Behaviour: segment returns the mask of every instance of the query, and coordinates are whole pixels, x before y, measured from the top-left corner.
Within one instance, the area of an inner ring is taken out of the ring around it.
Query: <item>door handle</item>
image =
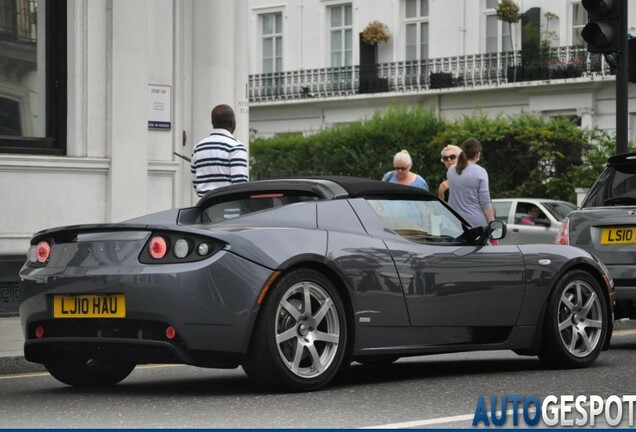
[[[513,228],[512,231],[515,232],[519,232],[519,229],[515,228]]]

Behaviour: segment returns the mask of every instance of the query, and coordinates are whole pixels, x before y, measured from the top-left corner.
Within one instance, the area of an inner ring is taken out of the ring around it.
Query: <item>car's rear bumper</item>
[[[55,361],[64,362],[68,359],[84,358],[89,359],[97,358],[105,360],[120,361],[128,361],[136,364],[161,363],[180,363],[207,367],[224,368],[233,368],[239,366],[243,355],[233,353],[206,351],[189,351],[181,344],[168,341],[150,340],[136,340],[109,338],[86,338],[66,337],[60,338],[32,339],[25,342],[24,351],[26,360],[37,363],[45,363]]]
[[[70,268],[51,277],[40,277],[36,270],[32,274],[25,273],[22,287],[25,294],[20,310],[25,339],[25,358],[37,362],[46,362],[58,356],[84,354],[103,357],[113,355],[140,363],[154,362],[159,363],[172,362],[221,367],[231,366],[246,352],[257,308],[257,299],[263,285],[271,274],[271,270],[227,252],[221,252],[220,256],[205,263],[193,263],[180,266],[149,266],[136,268],[129,274],[92,275]],[[57,295],[101,295],[124,294],[126,310],[124,318],[53,318],[53,298]],[[166,332],[170,326],[177,334],[170,338]]]
[[[627,299],[631,300],[636,299],[636,265],[614,265],[608,264],[607,266],[609,274],[610,274],[614,282],[615,290],[615,300],[621,300]]]

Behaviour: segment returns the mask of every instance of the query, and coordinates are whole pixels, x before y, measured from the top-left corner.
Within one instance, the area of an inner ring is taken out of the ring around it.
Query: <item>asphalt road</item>
[[[390,366],[370,367],[354,364],[346,374],[322,391],[300,394],[269,394],[252,385],[242,370],[215,370],[173,365],[139,367],[125,381],[114,387],[98,390],[72,388],[64,385],[42,372],[0,375],[0,428],[314,428],[354,428],[367,427],[420,428],[471,427],[479,396],[536,395],[542,399],[548,395],[627,395],[636,393],[636,330],[615,331],[611,350],[604,352],[592,368],[573,370],[549,370],[534,357],[520,357],[509,351],[427,356],[403,359]]]

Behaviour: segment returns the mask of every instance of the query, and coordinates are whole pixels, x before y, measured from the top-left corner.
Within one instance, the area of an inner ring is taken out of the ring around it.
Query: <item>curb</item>
[[[0,375],[5,375],[27,373],[46,372],[46,368],[42,364],[30,362],[23,357],[19,356],[20,357],[0,357]]]

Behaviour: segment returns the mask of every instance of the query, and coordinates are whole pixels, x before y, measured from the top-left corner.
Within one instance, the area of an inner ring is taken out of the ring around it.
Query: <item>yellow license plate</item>
[[[636,243],[636,227],[613,227],[611,228],[603,228],[601,235],[601,244],[605,245],[610,244],[627,244]]]
[[[54,295],[53,312],[53,318],[125,318],[126,314],[126,309],[125,296],[122,294],[114,294],[112,295],[77,295],[73,296],[67,295]]]

